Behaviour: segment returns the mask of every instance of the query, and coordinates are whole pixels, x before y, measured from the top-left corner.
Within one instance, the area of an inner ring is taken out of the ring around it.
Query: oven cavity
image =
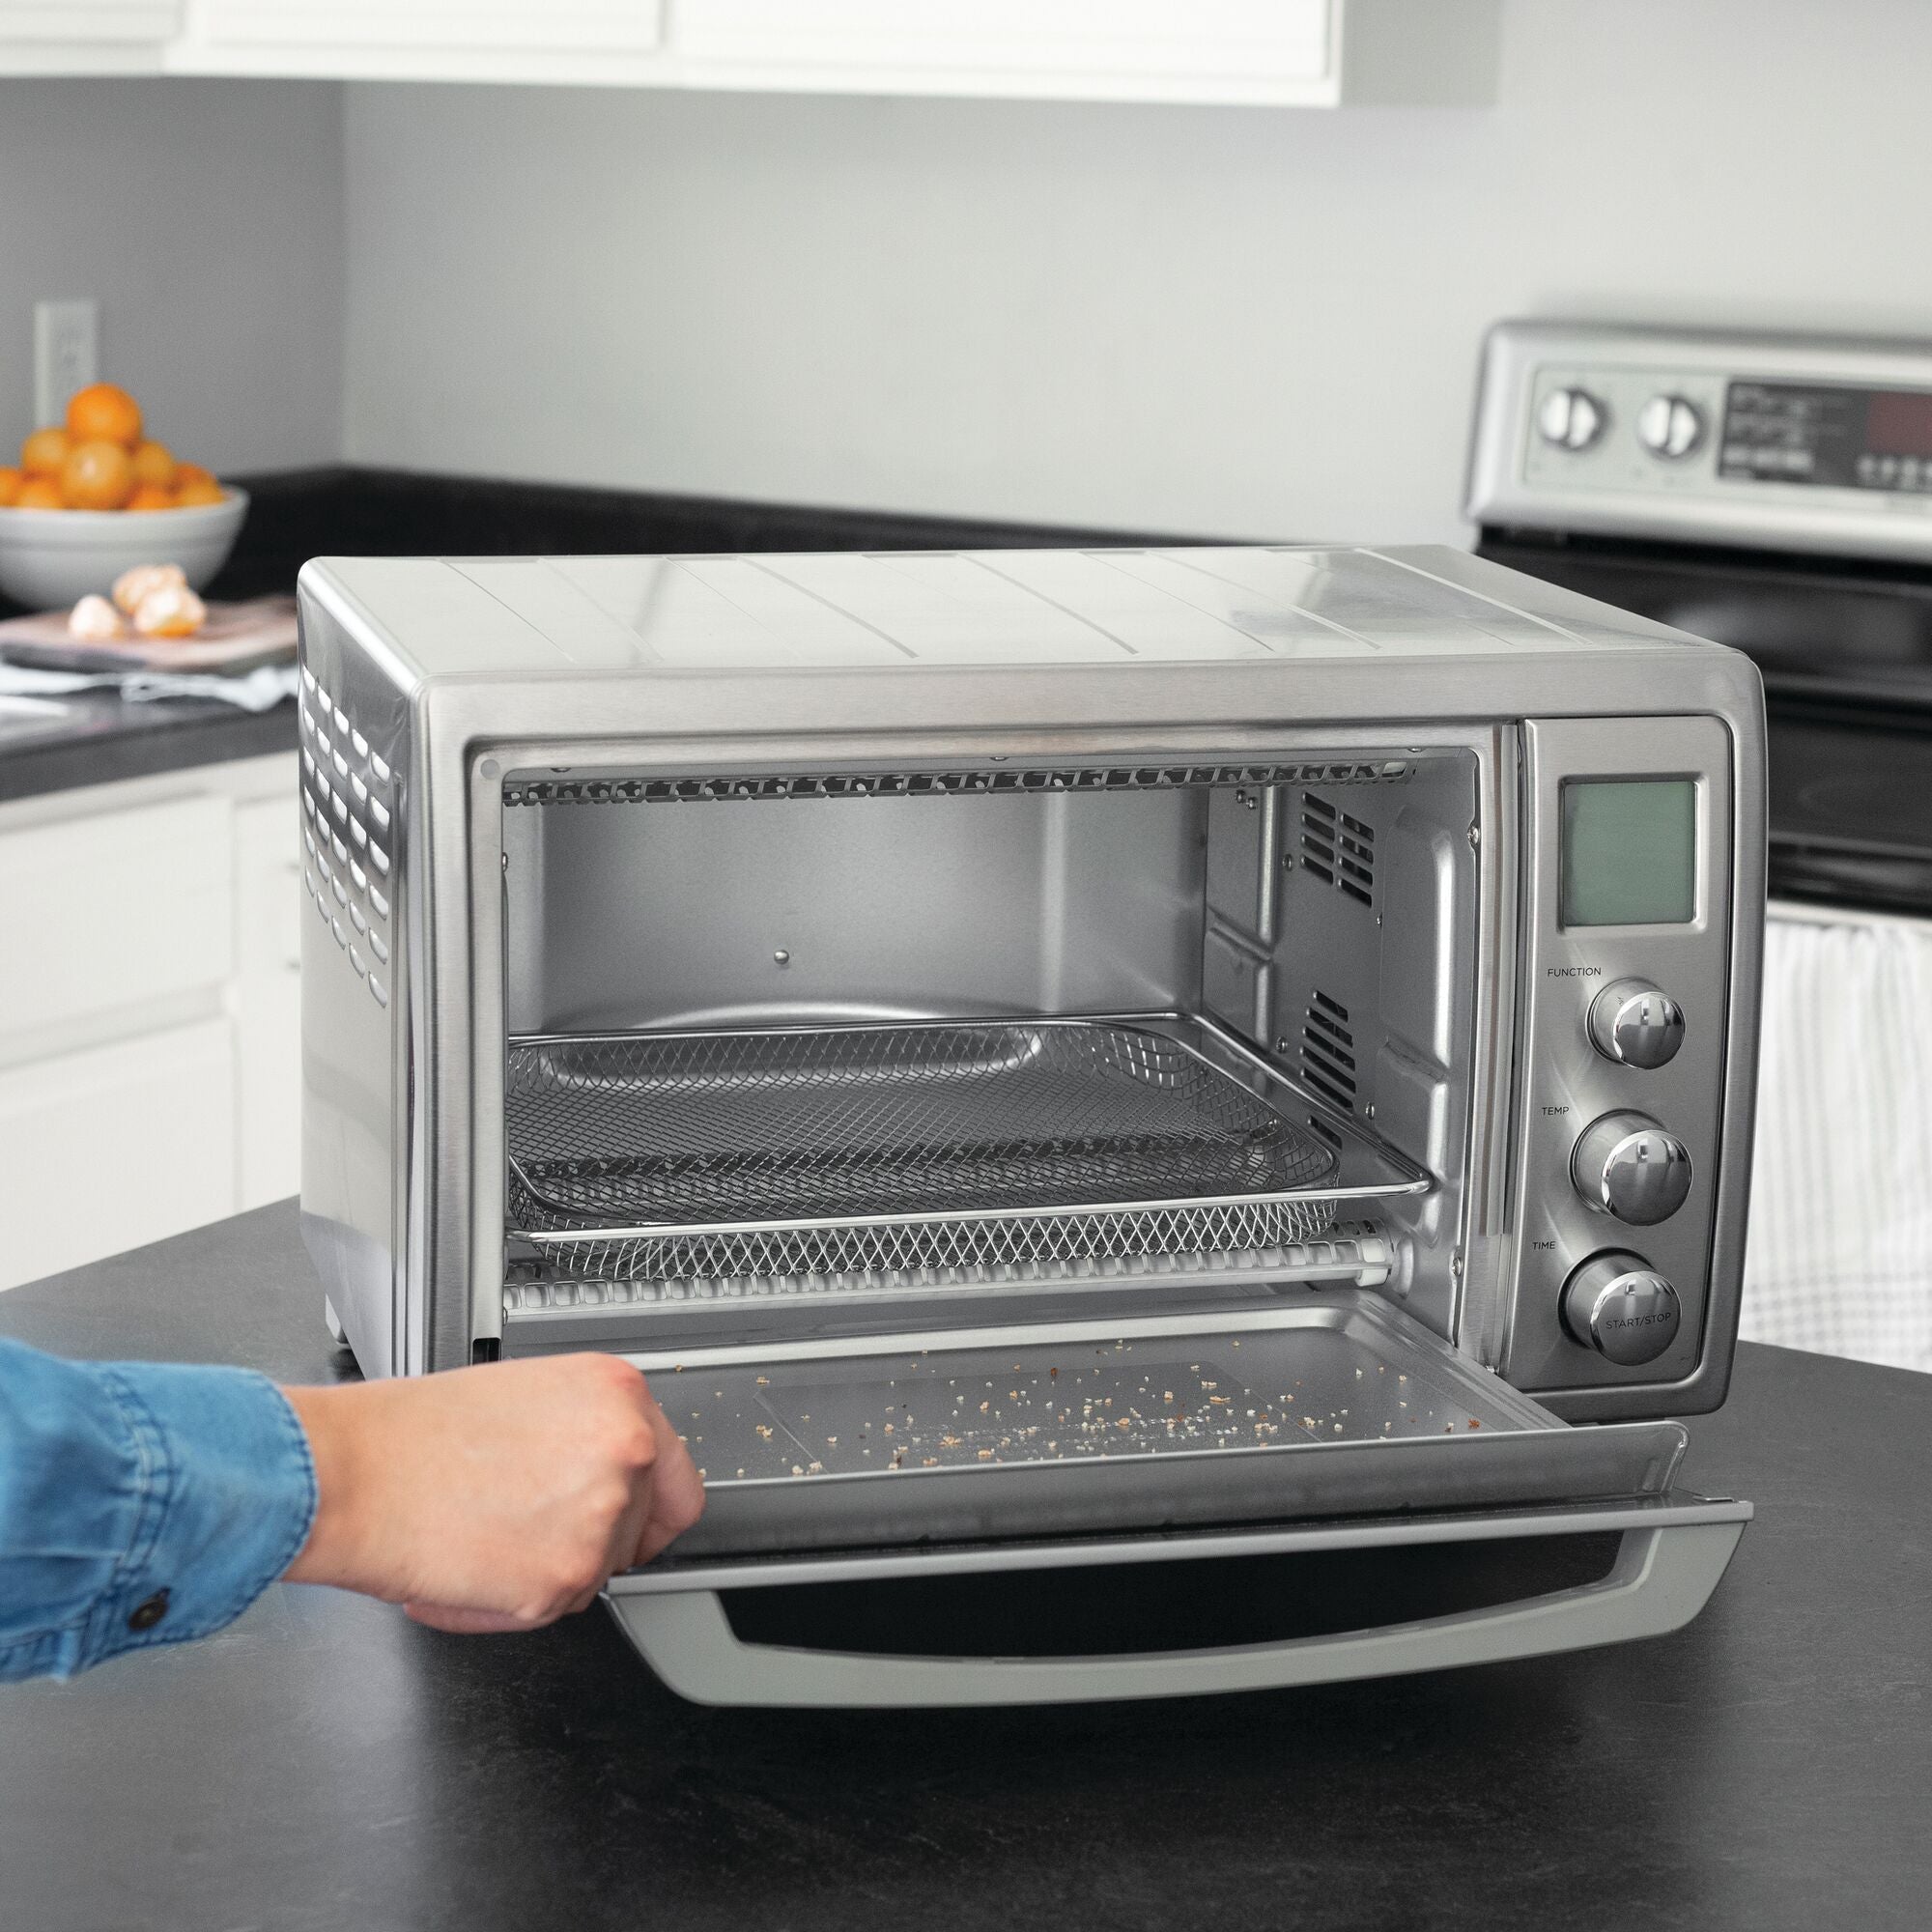
[[[1440,1039],[1431,1020],[1458,988],[1432,983],[1423,1014],[1406,1009],[1418,974],[1383,971],[1390,913],[1435,973],[1455,922],[1473,920],[1473,753],[1463,751],[1066,767],[1002,761],[926,771],[510,776],[504,782],[506,1348],[750,1340],[782,1332],[788,1309],[817,1336],[895,1323],[1095,1315],[1151,1286],[1206,1300],[1273,1295],[1292,1284],[1413,1285],[1405,1253],[1456,1163],[1428,1125],[1449,1116],[1448,1083],[1466,1078],[1467,1013]],[[1376,1057],[1403,1040],[1409,1068],[1436,1068],[1438,1103],[1379,1129]],[[1398,825],[1461,861],[1392,900],[1388,853]],[[750,812],[585,810],[748,802],[769,807]]]

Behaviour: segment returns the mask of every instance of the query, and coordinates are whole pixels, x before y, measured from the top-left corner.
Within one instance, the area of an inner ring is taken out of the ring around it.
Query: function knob
[[[1617,1364],[1631,1366],[1649,1362],[1662,1354],[1676,1338],[1682,1320],[1681,1300],[1671,1283],[1633,1253],[1613,1251],[1593,1257],[1575,1269],[1563,1287],[1560,1303],[1562,1322],[1573,1339]]]
[[[1573,1180],[1587,1206],[1634,1225],[1652,1225],[1665,1220],[1682,1207],[1691,1185],[1692,1166],[1685,1144],[1644,1115],[1626,1111],[1604,1115],[1587,1128],[1577,1142],[1572,1159]]]
[[[1670,461],[1681,460],[1696,450],[1704,437],[1704,417],[1697,406],[1680,395],[1659,394],[1646,403],[1637,418],[1637,435],[1644,447],[1659,458]]]
[[[1548,393],[1538,412],[1538,429],[1546,443],[1579,452],[1594,443],[1602,434],[1607,415],[1603,404],[1581,387],[1561,387]]]
[[[1612,982],[1595,996],[1588,1012],[1588,1032],[1598,1053],[1612,1062],[1641,1069],[1659,1068],[1675,1057],[1683,1042],[1685,1023],[1681,1006],[1651,982],[1632,977]]]

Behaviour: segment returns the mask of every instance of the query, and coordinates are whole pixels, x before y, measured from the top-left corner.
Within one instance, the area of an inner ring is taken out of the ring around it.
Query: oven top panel
[[[454,675],[859,669],[921,667],[1114,667],[1557,656],[1686,641],[1680,635],[1491,566],[1446,546],[1386,549],[1202,546],[1177,549],[449,559],[321,558],[303,570],[304,596],[333,602],[420,681]]]

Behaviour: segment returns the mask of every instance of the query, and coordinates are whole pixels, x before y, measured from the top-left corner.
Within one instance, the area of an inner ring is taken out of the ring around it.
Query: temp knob
[[[1596,441],[1605,427],[1605,408],[1588,392],[1578,387],[1565,387],[1553,390],[1545,398],[1538,414],[1538,428],[1546,443],[1579,452]]]
[[[1624,979],[1605,986],[1591,1003],[1587,1028],[1596,1050],[1608,1060],[1636,1068],[1654,1070],[1673,1059],[1683,1043],[1685,1022],[1681,1006],[1652,983],[1640,979]]]
[[[1572,1172],[1577,1190],[1590,1207],[1633,1225],[1652,1225],[1665,1220],[1682,1207],[1691,1185],[1692,1166],[1685,1145],[1647,1117],[1634,1112],[1617,1112],[1599,1118],[1581,1135],[1573,1153]]]
[[[1584,1262],[1569,1277],[1562,1292],[1560,1307],[1564,1326],[1573,1339],[1620,1365],[1631,1366],[1652,1361],[1664,1352],[1677,1336],[1682,1315],[1680,1298],[1669,1281],[1649,1267],[1641,1258],[1628,1252],[1607,1252]]]
[[[1697,406],[1682,396],[1662,393],[1645,404],[1637,418],[1637,435],[1644,447],[1660,459],[1679,461],[1693,452],[1703,440],[1704,417]]]

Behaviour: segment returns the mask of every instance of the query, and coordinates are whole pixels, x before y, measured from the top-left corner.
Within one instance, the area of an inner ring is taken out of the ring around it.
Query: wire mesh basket
[[[1137,1255],[1239,1252],[1311,1238],[1331,1222],[1336,1204],[1316,1192],[1337,1164],[1331,1148],[1172,1033],[1109,1020],[1021,1020],[697,1034],[554,1037],[512,1041],[505,1079],[511,1223],[563,1271],[662,1279],[974,1268]]]

